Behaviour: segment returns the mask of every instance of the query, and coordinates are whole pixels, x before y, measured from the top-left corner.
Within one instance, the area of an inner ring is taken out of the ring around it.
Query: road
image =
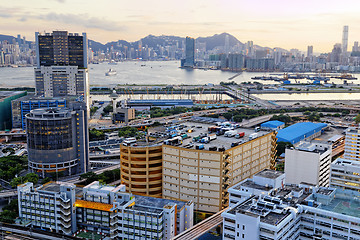
[[[221,217],[221,213],[222,213],[228,209],[226,208],[209,217],[185,231],[172,238],[172,240],[190,240],[195,239],[199,237],[218,225],[222,223],[223,219],[222,215]]]
[[[275,113],[277,114],[273,114],[265,115],[261,116],[247,120],[245,120],[239,125],[242,127],[250,128],[260,124],[269,120],[275,115],[277,115],[280,113]],[[303,116],[303,113],[299,112],[291,112],[286,114],[290,116],[291,117],[299,117]]]

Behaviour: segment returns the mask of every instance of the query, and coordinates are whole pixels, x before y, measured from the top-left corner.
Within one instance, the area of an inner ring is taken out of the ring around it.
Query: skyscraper
[[[195,39],[190,37],[186,37],[186,46],[185,57],[185,61],[183,66],[186,67],[193,67],[195,63]]]
[[[359,50],[359,43],[360,42],[356,41],[355,40],[354,45],[352,49],[352,52],[358,52]]]
[[[66,31],[55,31],[52,33],[46,33],[42,35],[37,32],[35,34],[37,57],[37,68],[35,68],[36,94],[38,96],[51,97],[78,96],[83,96],[86,103],[88,106],[89,90],[88,78],[87,59],[87,38],[84,32],[81,37],[78,33],[73,34]]]
[[[229,35],[226,35],[225,38],[225,45],[224,46],[225,54],[228,54],[230,50],[229,47]]]
[[[40,174],[43,178],[51,175],[56,173],[56,177],[83,173],[87,171],[89,159],[88,152],[89,145],[88,134],[87,108],[84,102],[72,102],[69,108],[62,109],[58,108],[41,108],[33,110],[26,115],[27,135],[28,161],[30,171]]]
[[[348,26],[344,26],[343,29],[342,44],[342,53],[345,54],[347,53],[348,45]]]
[[[312,56],[313,56],[313,46],[308,46],[307,51],[307,56],[308,58]]]

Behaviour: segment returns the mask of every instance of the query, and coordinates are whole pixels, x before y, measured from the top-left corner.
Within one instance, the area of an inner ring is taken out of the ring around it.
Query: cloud
[[[25,17],[21,17],[21,18],[17,20],[21,22],[26,22],[27,20],[27,18]]]
[[[126,31],[126,27],[118,24],[119,23],[111,21],[104,19],[106,18],[89,17],[85,14],[81,14],[77,15],[73,14],[59,14],[52,12],[44,15],[41,15],[37,18],[44,20],[57,22],[61,22],[67,24],[75,24],[80,25],[87,28],[91,28],[100,29],[108,31]]]
[[[12,17],[12,15],[8,13],[2,12],[0,12],[0,18],[8,18]]]

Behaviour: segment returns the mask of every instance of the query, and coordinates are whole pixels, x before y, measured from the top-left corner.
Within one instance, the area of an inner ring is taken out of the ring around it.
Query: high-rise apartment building
[[[193,67],[195,64],[195,39],[190,37],[186,37],[186,45],[185,56],[185,60],[183,64],[184,67]]]
[[[87,106],[82,102],[72,102],[68,108],[41,108],[33,110],[26,115],[27,135],[28,161],[30,171],[38,174],[43,177],[51,176],[56,177],[70,175],[87,172],[89,164],[89,157],[88,153],[89,143],[87,113]]]
[[[81,34],[83,35],[69,33],[66,31],[55,31],[52,33],[39,34],[37,31],[35,34],[37,57],[37,69],[35,67],[36,95],[47,97],[62,97],[70,95],[80,96],[84,96],[84,100],[88,106],[89,90],[87,60],[87,54],[88,50],[86,33]]]

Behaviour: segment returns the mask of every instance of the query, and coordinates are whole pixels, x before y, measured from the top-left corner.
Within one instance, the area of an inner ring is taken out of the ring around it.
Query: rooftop
[[[277,225],[289,215],[292,213],[289,211],[278,211],[269,209],[265,206],[259,205],[257,204],[262,201],[260,199],[258,196],[251,197],[235,207],[228,212],[235,215],[236,211],[246,215],[255,217],[260,216],[260,221],[271,225]],[[268,203],[272,205],[274,204]]]
[[[293,144],[294,144],[305,138],[306,138],[320,131],[328,125],[325,123],[321,123],[303,122],[299,122],[283,129],[279,130],[277,136],[279,143],[280,141],[289,142]]]
[[[204,145],[204,150],[209,150],[209,148],[216,148],[219,152],[219,148],[223,148],[226,150],[243,143],[249,141],[249,135],[255,133],[255,129],[241,128],[235,128],[236,133],[244,132],[245,136],[238,139],[234,137],[226,137],[223,135],[218,135],[215,140],[213,140],[208,143],[203,143],[193,142],[193,138],[198,136],[205,137],[209,133],[208,130],[209,127],[216,126],[215,123],[203,122],[187,121],[180,124],[183,125],[183,129],[179,131],[184,133],[182,134],[187,134],[188,138],[183,140],[181,144],[177,146],[182,147],[194,149],[199,145]],[[258,137],[268,134],[269,132],[265,131],[257,132]],[[192,132],[188,132],[189,129]]]
[[[0,91],[0,102],[9,97],[10,97],[20,94],[24,93],[24,91]]]
[[[342,166],[349,166],[353,167],[360,168],[360,162],[355,160],[350,160],[342,158],[339,158],[337,159],[333,162],[332,163],[333,166],[341,165]]]
[[[277,171],[269,169],[265,169],[261,171],[254,176],[258,176],[266,178],[273,179],[277,178],[284,174],[284,173]]]
[[[233,189],[237,190],[241,190],[241,187],[245,187],[257,189],[263,191],[269,191],[273,188],[272,187],[268,187],[254,183],[253,180],[249,179],[248,179],[243,182],[232,187]]]
[[[357,191],[341,191],[340,189],[336,189],[336,191],[335,198],[328,205],[322,204],[320,206],[321,209],[327,210],[333,212],[360,218],[360,198]]]
[[[261,127],[278,127],[285,124],[286,123],[276,120],[272,120],[274,121],[268,121],[264,123],[261,124]]]
[[[150,206],[156,208],[163,208],[167,205],[177,205],[177,209],[179,210],[183,208],[186,204],[188,202],[184,201],[181,201],[165,199],[150,197],[145,196],[135,195],[135,206],[144,206],[148,207]]]

